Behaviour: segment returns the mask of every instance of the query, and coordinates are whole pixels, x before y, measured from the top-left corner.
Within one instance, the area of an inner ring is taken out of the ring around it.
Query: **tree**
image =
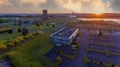
[[[18,28],[18,32],[21,32],[21,30],[22,29]]]
[[[62,52],[62,50],[56,50],[56,53],[61,54]]]
[[[80,37],[81,35],[81,33],[78,33],[77,36]]]
[[[100,62],[101,65],[104,63]]]
[[[53,27],[55,27],[54,23],[52,26]]]
[[[23,29],[22,31],[22,35],[26,36],[29,32],[28,33],[28,29]]]
[[[8,33],[11,33],[9,34],[13,33],[13,31],[11,28],[9,31],[8,29]]]
[[[62,58],[60,57],[56,57],[56,63],[59,64],[62,62]]]
[[[35,23],[37,24],[35,25],[39,27],[41,25],[39,23]]]
[[[114,63],[113,65],[112,63],[112,67],[115,67]]]
[[[49,23],[47,23],[47,26],[49,26]]]

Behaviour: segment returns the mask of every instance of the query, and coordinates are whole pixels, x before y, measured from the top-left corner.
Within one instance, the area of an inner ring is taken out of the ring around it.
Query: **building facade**
[[[43,20],[48,20],[48,15],[47,10],[43,10],[42,19]]]
[[[77,28],[72,28],[68,27],[70,28],[64,28],[56,32],[50,36],[50,40],[52,43],[64,45],[70,45],[73,40],[79,32],[79,29]]]

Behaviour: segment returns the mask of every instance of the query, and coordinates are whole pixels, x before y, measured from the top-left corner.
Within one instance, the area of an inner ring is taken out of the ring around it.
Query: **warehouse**
[[[64,45],[62,44],[66,45],[70,45],[73,40],[76,36],[78,34],[79,30],[78,28],[74,28],[68,27],[69,28],[64,28],[56,32],[50,36],[50,40],[51,42],[56,44],[57,45]]]

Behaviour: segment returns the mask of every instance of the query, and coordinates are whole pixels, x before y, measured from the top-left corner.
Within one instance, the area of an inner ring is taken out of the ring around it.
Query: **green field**
[[[44,54],[48,52],[50,49],[54,47],[54,45],[50,44],[49,43],[49,34],[41,34],[40,36],[27,42],[23,44],[18,47],[14,48],[8,52],[7,53],[16,67],[44,67],[41,63],[37,58],[38,58],[38,55],[35,54],[34,53],[35,51],[41,48],[41,49],[43,49],[39,51],[42,51],[38,53],[41,54],[39,58],[40,59],[44,59],[44,61],[49,62],[47,58],[43,56],[45,55]],[[49,64],[51,65],[55,65],[54,62],[53,64]],[[45,44],[45,47],[42,46],[44,46]],[[40,47],[44,47],[42,48]],[[50,63],[52,63],[51,61]]]
[[[38,28],[36,25],[32,25],[27,28],[30,30],[41,30],[53,28],[52,26],[47,26],[46,24],[42,24],[44,25],[40,25]]]
[[[64,22],[59,20],[60,19],[54,19],[52,20],[44,21],[42,25],[38,26],[35,25],[37,24],[32,25],[28,27],[29,30],[33,30],[38,31],[39,30],[50,33],[52,32],[52,33],[56,31],[57,31],[58,28],[64,26]],[[50,24],[54,23],[55,25],[55,27],[54,27]],[[49,25],[47,25],[48,22]]]
[[[8,41],[17,37],[17,36],[21,36],[21,33],[14,33],[10,34],[6,33],[4,34],[0,34],[0,40],[3,40]]]
[[[58,67],[57,65],[46,57],[44,55],[54,47],[55,45],[50,43],[49,40],[50,42],[49,38],[50,34],[56,32],[58,28],[59,29],[62,28],[64,25],[65,24],[61,21],[54,19],[55,20],[43,21],[45,22],[44,24],[39,26],[38,28],[35,24],[28,27],[29,30],[37,31],[41,31],[40,30],[45,32],[46,33],[41,33],[40,36],[38,36],[18,46],[14,48],[12,48],[8,51],[0,55],[0,57],[4,57],[4,56],[8,55],[15,66],[16,67]],[[8,41],[17,37],[17,36],[21,36],[21,33],[16,32],[15,34],[15,32],[11,34],[6,33],[0,34],[0,40],[4,40]],[[9,25],[8,23],[9,26],[7,26],[11,28],[15,28],[17,29],[21,27],[19,26]],[[52,27],[52,25],[47,26],[48,21],[49,23],[56,22],[55,25],[55,27]]]
[[[44,54],[45,54],[49,51],[55,46],[53,45],[48,44],[45,48],[39,49],[36,53],[35,51],[34,55],[36,58],[37,59],[42,63],[40,64],[42,64],[46,67],[58,67],[58,65],[57,65],[53,62],[44,56]]]

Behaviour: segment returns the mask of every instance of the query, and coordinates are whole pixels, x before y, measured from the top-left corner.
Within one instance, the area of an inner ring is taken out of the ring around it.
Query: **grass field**
[[[16,33],[8,34],[9,33],[0,34],[0,40],[3,40],[8,41],[12,39],[16,38],[16,37],[21,35],[21,33],[17,33],[16,31]]]
[[[0,56],[5,57],[3,56],[8,55],[15,66],[16,67],[59,67],[56,64],[44,56],[47,52],[51,50],[55,45],[54,45],[48,42],[50,41],[49,39],[50,33],[54,33],[59,26],[64,26],[61,24],[65,24],[62,22],[57,21],[59,20],[53,20],[49,21],[46,21],[51,23],[56,21],[57,23],[56,22],[55,27],[52,27],[52,25],[47,26],[47,25],[45,22],[42,26],[41,24],[40,27],[35,26],[37,25],[32,25],[28,27],[29,30],[33,30],[35,31],[40,30],[38,31],[43,30],[47,32],[45,33],[41,33],[40,36],[37,37],[18,46],[14,48],[13,48],[7,52],[4,53],[0,55]],[[21,33],[17,33],[13,32],[15,33],[9,34],[6,33],[0,34],[0,40],[4,40],[8,41],[15,38],[16,37],[21,35]],[[14,25],[12,26],[8,24],[10,28],[16,29],[15,28],[17,29],[21,26],[14,26]]]
[[[38,31],[40,30],[44,32],[51,33],[52,34],[54,32],[58,31],[60,29],[65,26],[65,23],[59,21],[58,22],[57,21],[55,22],[55,27],[53,27],[53,25],[50,25],[50,23],[52,23],[52,22],[49,22],[49,25],[47,25],[47,22],[46,22],[39,26],[37,26],[35,24],[28,27],[28,29],[33,31]],[[53,22],[54,23],[54,22]],[[57,22],[57,23],[56,22]]]
[[[57,67],[59,66],[44,56],[46,53],[54,47],[55,46],[51,44],[47,44],[49,45],[45,47],[46,48],[40,49],[36,52],[35,53],[35,57],[46,67]]]
[[[18,47],[14,48],[5,54],[8,54],[11,59],[13,63],[16,67],[44,67],[40,62],[38,59],[37,61],[38,56],[40,56],[39,59],[41,59],[41,58],[45,60],[43,61],[47,61],[49,63],[48,59],[45,57],[44,58],[44,54],[50,50],[50,49],[54,46],[50,44],[48,45],[45,44],[47,43],[49,43],[49,34],[40,34],[42,35],[38,37],[27,42],[23,44]],[[37,58],[36,57],[35,59],[36,53],[34,57],[34,53],[33,52],[39,49],[40,48],[43,50],[39,50],[41,51],[37,53],[37,55],[38,53]],[[44,46],[45,45],[47,45],[42,49],[41,47]],[[52,63],[51,60],[50,63]]]
[[[44,25],[40,25],[38,28],[36,25],[32,25],[27,28],[30,30],[41,30],[53,28],[52,26],[47,26],[46,24],[42,24]]]

